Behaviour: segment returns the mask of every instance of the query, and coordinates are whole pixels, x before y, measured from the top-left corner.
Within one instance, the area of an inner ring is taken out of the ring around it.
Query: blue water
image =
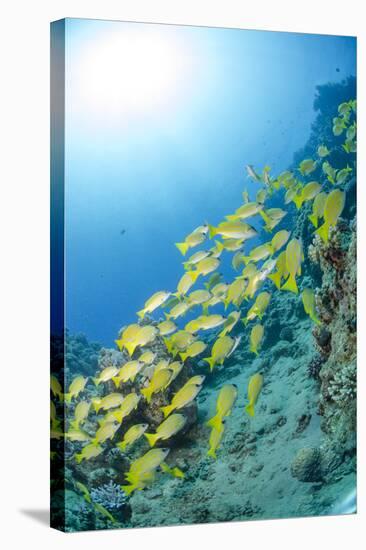
[[[100,78],[95,74],[101,95],[94,101],[88,101],[88,87],[81,70],[86,58],[93,64],[93,52],[99,50],[106,55],[105,64],[109,63],[108,42],[111,33],[126,35],[138,42],[142,27],[137,24],[74,19],[66,22],[66,149],[65,164],[66,186],[66,323],[71,332],[83,332],[90,338],[111,346],[120,327],[135,320],[135,314],[150,295],[159,290],[174,290],[182,272],[182,257],[173,244],[203,222],[217,223],[239,205],[243,188],[254,191],[255,185],[246,177],[244,164],[252,164],[260,170],[268,163],[275,174],[287,168],[295,151],[305,145],[314,116],[313,103],[316,86],[330,81],[337,82],[355,73],[355,38],[343,37],[155,25],[145,26],[153,43],[158,40],[168,51],[177,52],[177,73],[170,88],[166,85],[163,97],[150,97],[152,74],[144,60],[145,50],[139,51],[140,99],[133,108],[110,109],[111,88],[115,82],[115,74],[103,70],[105,60],[97,59],[96,67],[102,67]],[[127,48],[121,54],[133,64],[136,50]],[[114,71],[119,71],[118,56]],[[146,92],[146,104],[140,100]]]

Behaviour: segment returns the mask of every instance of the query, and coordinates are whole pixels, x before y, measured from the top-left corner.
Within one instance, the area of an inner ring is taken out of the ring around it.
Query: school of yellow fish
[[[304,159],[295,172],[285,171],[275,178],[270,176],[270,169],[267,165],[260,176],[250,164],[246,168],[248,176],[260,185],[254,200],[250,201],[248,191],[243,191],[243,204],[216,225],[203,224],[192,231],[182,242],[175,245],[184,257],[184,271],[174,292],[159,291],[149,298],[137,314],[139,319],[150,318],[162,307],[165,312],[165,320],[151,324],[132,323],[119,334],[116,344],[119,350],[126,350],[130,360],[120,367],[108,366],[91,381],[97,386],[113,381],[116,391],[99,398],[78,401],[66,433],[62,434],[54,402],[51,402],[51,437],[57,439],[64,437],[85,444],[74,459],[79,463],[104,453],[103,443],[113,439],[126,418],[133,414],[142,399],[149,404],[157,393],[167,392],[188,359],[202,358],[210,372],[224,364],[240,343],[241,339],[230,336],[234,328],[240,321],[248,328],[249,350],[256,355],[260,354],[266,327],[262,322],[271,300],[271,292],[260,289],[266,281],[275,289],[299,294],[298,283],[305,257],[302,242],[285,229],[274,231],[287,214],[285,208],[266,208],[266,201],[281,190],[285,206],[292,202],[298,210],[306,203],[312,202],[312,212],[309,218],[316,234],[326,243],[344,208],[345,192],[338,187],[347,182],[353,172],[350,166],[338,171],[323,159],[332,153],[325,145],[319,145],[316,159]],[[158,469],[175,477],[185,477],[178,467],[170,467],[165,461],[170,449],[154,445],[168,440],[185,428],[184,408],[195,400],[204,383],[205,377],[196,373],[171,398],[169,404],[161,408],[165,420],[152,432],[146,423],[132,425],[115,445],[124,452],[143,436],[151,449],[131,463],[123,489],[128,494],[144,488],[154,480]],[[215,459],[225,431],[225,423],[238,397],[239,388],[232,384],[225,384],[218,393],[215,415],[206,423],[211,429],[208,444],[208,456]],[[356,101],[350,101],[339,106],[338,115],[333,121],[333,131],[335,135],[347,134],[343,147],[348,154],[356,151],[356,122],[350,122],[352,113],[356,112]],[[90,380],[82,376],[75,377],[65,392],[56,376],[51,376],[51,390],[53,398],[70,403],[82,394]],[[262,373],[257,372],[248,379],[247,402],[243,410],[252,418],[264,381]],[[318,323],[315,292],[310,288],[304,288],[301,294],[304,309],[312,321]],[[232,254],[232,265],[237,275],[230,284],[223,282],[219,269],[222,254]],[[268,234],[268,241],[252,247],[244,253],[245,244],[259,234],[250,221],[255,218],[264,222],[263,228]],[[328,193],[318,181],[302,182],[300,177],[309,176],[320,165],[327,180],[334,188]],[[149,346],[158,339],[162,339],[172,360],[159,360]],[[92,409],[98,416],[99,427],[92,437],[82,427]],[[119,390],[129,383],[133,383],[138,376],[146,381],[141,390],[123,394]],[[217,337],[210,349],[200,334],[217,328]],[[199,312],[192,320],[185,324],[181,321],[187,312]],[[212,313],[210,308],[222,304],[225,314]],[[79,488],[86,499],[90,498],[87,488],[81,484]],[[205,247],[186,257],[187,253],[199,246]],[[192,286],[201,283],[201,287],[192,290]],[[100,513],[109,513],[105,510],[98,509]],[[245,314],[241,307],[247,305]]]

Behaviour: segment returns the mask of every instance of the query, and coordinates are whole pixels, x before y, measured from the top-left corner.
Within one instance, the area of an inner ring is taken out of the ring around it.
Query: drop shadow
[[[45,526],[49,527],[50,525],[50,514],[49,510],[45,509],[21,509],[20,511],[23,515],[27,516],[32,519]]]

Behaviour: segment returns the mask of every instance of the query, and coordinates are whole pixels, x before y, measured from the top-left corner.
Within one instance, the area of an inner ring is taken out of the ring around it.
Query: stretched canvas
[[[356,505],[356,39],[352,37],[79,19],[65,19],[51,24],[51,515],[51,526],[64,531],[161,526],[355,513]]]

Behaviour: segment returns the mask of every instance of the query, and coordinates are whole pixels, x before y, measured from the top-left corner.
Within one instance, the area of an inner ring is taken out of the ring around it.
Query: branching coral
[[[111,480],[109,481],[110,482],[96,488],[91,489],[90,494],[92,501],[97,504],[101,504],[105,508],[110,511],[118,510],[126,506],[127,502],[127,497],[126,495],[119,485],[118,485]]]

